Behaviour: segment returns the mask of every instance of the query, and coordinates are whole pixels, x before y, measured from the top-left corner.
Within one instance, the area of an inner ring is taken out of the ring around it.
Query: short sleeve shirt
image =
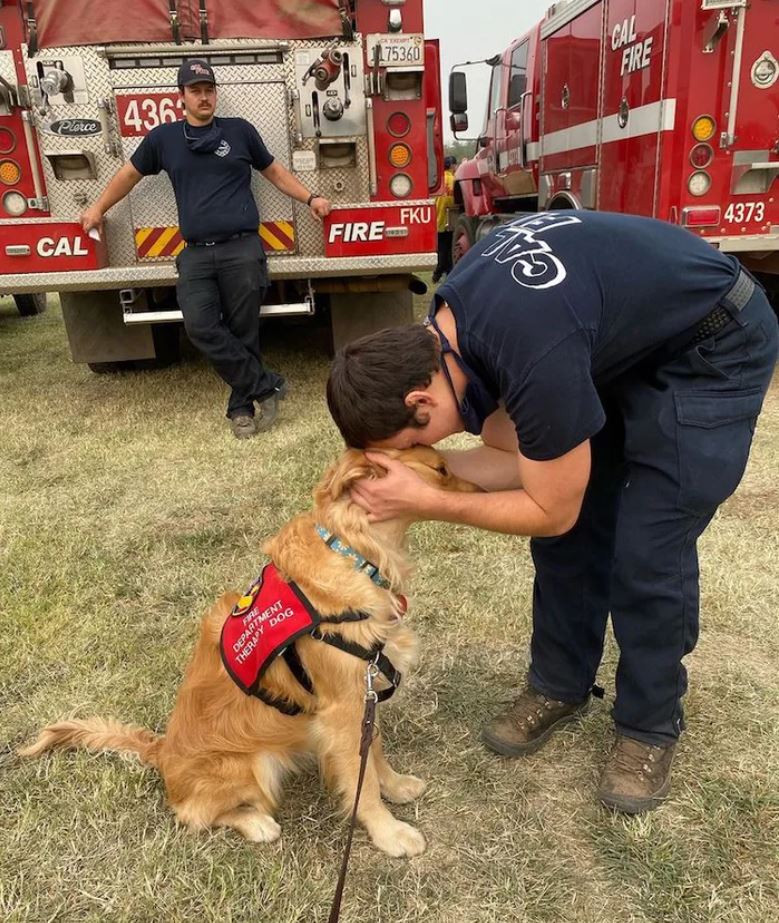
[[[497,228],[468,252],[436,292],[434,306],[446,302],[454,313],[460,351],[465,361],[506,409],[515,425],[522,453],[532,460],[558,458],[599,431],[606,419],[599,395],[603,387],[700,322],[732,287],[740,270],[738,262],[683,228],[644,217],[572,210],[528,216]]]
[[[211,126],[201,128],[179,121],[158,126],[147,135],[130,158],[132,164],[142,175],[153,175],[165,170],[173,185],[182,236],[190,243],[222,239],[237,233],[256,231],[259,225],[259,213],[251,188],[252,169],[264,170],[275,160],[265,146],[256,128],[243,118],[215,118],[224,138],[218,149],[212,153],[190,151],[185,132],[191,137],[208,132]]]

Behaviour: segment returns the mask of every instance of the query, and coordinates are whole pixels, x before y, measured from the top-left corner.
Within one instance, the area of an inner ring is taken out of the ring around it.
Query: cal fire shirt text
[[[455,316],[460,354],[505,407],[517,430],[520,448],[525,457],[540,461],[559,457],[594,435],[606,422],[599,391],[673,338],[693,330],[731,288],[739,271],[738,262],[682,228],[652,219],[627,215],[572,210],[528,216],[497,228],[468,252],[434,295],[434,307],[446,302]]]

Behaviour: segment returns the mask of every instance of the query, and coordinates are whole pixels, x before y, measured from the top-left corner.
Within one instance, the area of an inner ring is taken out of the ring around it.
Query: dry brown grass
[[[177,828],[164,804],[158,776],[127,760],[77,753],[24,764],[12,752],[41,725],[61,715],[111,714],[161,730],[204,607],[227,587],[243,588],[260,569],[260,540],[308,503],[311,487],[340,446],[322,398],[328,359],[304,338],[273,334],[267,355],[295,384],[278,427],[262,438],[237,443],[221,418],[224,389],[202,362],[193,359],[163,372],[99,377],[69,362],[58,312],[21,322],[10,305],[0,309],[0,554],[0,734],[0,920],[65,921],[308,923],[324,919],[334,883],[345,826],[313,777],[294,781],[281,811],[284,838],[279,846],[255,847],[226,832],[196,837]],[[612,816],[593,802],[597,778],[609,744],[608,708],[595,707],[582,725],[526,761],[506,761],[486,753],[478,741],[480,723],[512,695],[526,664],[532,571],[525,541],[438,524],[421,524],[411,532],[417,591],[411,614],[422,638],[422,664],[384,716],[385,732],[398,769],[423,774],[432,784],[420,802],[397,812],[420,827],[430,843],[427,854],[411,862],[388,860],[358,834],[342,919],[488,923],[770,923],[779,908],[779,626],[779,595],[776,472],[779,467],[779,385],[775,382],[760,424],[747,477],[702,540],[703,619],[700,645],[689,659],[688,731],[679,750],[671,801],[661,810],[639,820]],[[609,688],[616,660],[611,644],[600,679]]]

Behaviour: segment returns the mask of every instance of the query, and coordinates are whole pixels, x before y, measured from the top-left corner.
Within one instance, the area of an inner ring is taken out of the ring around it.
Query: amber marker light
[[[695,119],[692,126],[692,134],[696,141],[701,142],[706,142],[713,138],[716,131],[716,124],[713,118],[707,115],[703,115]]]
[[[0,182],[9,186],[15,185],[21,177],[21,171],[17,163],[11,160],[2,160],[0,163]]]
[[[401,169],[407,166],[411,160],[411,149],[405,144],[393,144],[389,151],[389,160],[393,167]]]

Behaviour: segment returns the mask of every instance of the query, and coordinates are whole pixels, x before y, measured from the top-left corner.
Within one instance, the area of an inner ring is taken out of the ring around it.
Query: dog
[[[313,633],[303,631],[292,646],[303,675],[297,679],[291,663],[277,656],[262,675],[258,695],[249,695],[229,673],[242,667],[225,663],[221,641],[228,625],[244,611],[252,598],[226,592],[202,619],[200,632],[164,736],[111,719],[64,720],[44,728],[35,742],[19,751],[21,756],[36,757],[54,748],[75,748],[132,753],[162,774],[169,803],[179,821],[194,830],[229,826],[252,842],[273,842],[282,832],[275,818],[284,775],[300,767],[307,757],[315,756],[327,785],[339,795],[344,811],[351,810],[358,778],[361,725],[365,696],[366,660],[342,648],[352,646],[370,655],[380,647],[390,667],[404,674],[415,658],[418,643],[404,616],[404,591],[411,569],[404,545],[408,519],[370,523],[365,512],[350,498],[350,487],[361,478],[383,476],[384,470],[368,461],[363,451],[349,449],[327,470],[315,490],[313,510],[295,517],[262,547],[280,576],[298,591],[321,622]],[[421,855],[425,848],[425,838],[416,828],[395,818],[381,799],[401,805],[420,797],[427,784],[415,776],[396,773],[387,760],[377,732],[369,752],[357,817],[378,849],[396,857]],[[403,450],[385,450],[434,486],[451,491],[474,492],[480,488],[455,476],[437,451],[422,446]],[[245,651],[257,638],[246,640],[245,632],[229,645]],[[281,606],[269,606],[258,618],[277,619]]]

